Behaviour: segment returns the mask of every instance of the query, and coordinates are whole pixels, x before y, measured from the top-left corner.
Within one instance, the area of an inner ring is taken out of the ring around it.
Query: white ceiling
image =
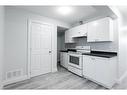
[[[72,14],[66,15],[67,16],[59,14],[57,11],[57,8],[60,6],[17,6],[17,8],[21,8],[34,13],[44,16],[48,17],[62,21],[63,21],[70,24],[74,24],[82,20],[87,20],[93,18],[95,18],[99,16],[104,16],[111,15],[112,13],[108,7],[106,6],[71,6],[73,10]]]

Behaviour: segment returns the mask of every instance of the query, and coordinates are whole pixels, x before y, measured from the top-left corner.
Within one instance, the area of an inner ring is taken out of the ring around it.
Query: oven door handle
[[[69,54],[69,56],[80,57],[82,57],[82,55],[78,54]]]

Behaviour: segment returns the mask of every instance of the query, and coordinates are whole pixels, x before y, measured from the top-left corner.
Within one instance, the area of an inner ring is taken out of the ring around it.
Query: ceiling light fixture
[[[71,13],[72,12],[72,8],[70,7],[66,7],[68,6],[64,7],[58,7],[58,12],[63,15],[67,15]]]

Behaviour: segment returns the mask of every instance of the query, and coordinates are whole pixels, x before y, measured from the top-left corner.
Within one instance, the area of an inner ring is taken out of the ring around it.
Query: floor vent
[[[22,70],[20,68],[19,70],[11,71],[7,72],[6,75],[6,80],[11,79],[22,76]]]

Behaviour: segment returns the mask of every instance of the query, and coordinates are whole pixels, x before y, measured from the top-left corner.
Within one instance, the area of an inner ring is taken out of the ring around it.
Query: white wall
[[[127,78],[127,9],[126,11],[127,7],[123,6],[125,7],[122,6],[120,7],[116,7],[119,9],[116,11],[118,16],[119,16],[119,20],[118,18],[119,22],[119,69],[118,67],[119,71],[119,77],[121,82],[126,76]]]
[[[53,68],[55,69],[52,71],[56,71],[57,55],[57,26],[68,27],[66,28],[70,27],[70,25],[60,21],[56,20],[41,16],[38,15],[24,10],[12,7],[5,7],[5,39],[5,47],[4,47],[6,52],[5,53],[5,59],[4,70],[3,74],[4,74],[3,78],[5,81],[5,78],[6,72],[11,71],[18,69],[22,69],[23,71],[23,76],[26,75],[27,75],[27,64],[28,66],[27,59],[27,27],[27,20],[29,19],[33,19],[38,20],[49,23],[54,24],[54,30],[53,35],[54,35],[52,39],[54,39],[52,49],[53,47],[53,51],[52,52],[54,55],[52,59],[52,60],[54,63]]]
[[[125,77],[124,76],[124,74],[127,74],[127,29],[123,30],[122,29],[119,33],[119,78]]]
[[[110,7],[115,14],[116,14],[118,18],[117,17],[118,27],[118,74],[119,82],[121,82],[127,75],[127,27],[126,23],[127,19],[127,9],[126,11],[127,7],[117,6],[113,7],[115,6],[110,6]]]
[[[0,6],[0,90],[2,87],[2,66],[4,62],[3,58],[4,48],[3,50],[4,44],[3,42],[4,42],[3,38],[4,34],[4,7],[2,6]]]

